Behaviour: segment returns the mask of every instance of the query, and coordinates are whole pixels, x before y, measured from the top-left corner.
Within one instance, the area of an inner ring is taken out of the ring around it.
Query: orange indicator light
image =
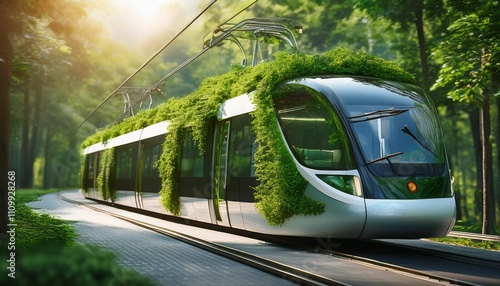
[[[417,190],[417,186],[415,182],[413,181],[409,181],[407,182],[407,186],[408,190],[412,193],[415,193]]]

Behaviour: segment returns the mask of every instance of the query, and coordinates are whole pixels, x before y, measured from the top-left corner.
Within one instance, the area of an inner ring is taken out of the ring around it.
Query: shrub
[[[145,286],[154,284],[151,280],[146,278],[131,270],[124,268],[115,262],[116,256],[110,252],[101,250],[96,246],[86,245],[77,245],[62,247],[56,244],[44,244],[34,247],[20,249],[16,253],[15,278],[4,275],[0,278],[1,285],[72,285],[76,286],[99,285],[136,285]]]
[[[46,214],[41,214],[32,210],[26,203],[37,200],[39,196],[55,191],[29,190],[16,190],[15,245],[8,244],[11,239],[0,239],[0,269],[0,285],[119,285],[154,285],[151,280],[121,266],[116,263],[114,254],[101,250],[96,246],[76,244],[74,241],[76,234],[72,226],[65,221]],[[11,253],[15,253],[15,274],[9,268],[11,262],[6,261],[10,258]],[[8,274],[15,275],[13,279]]]

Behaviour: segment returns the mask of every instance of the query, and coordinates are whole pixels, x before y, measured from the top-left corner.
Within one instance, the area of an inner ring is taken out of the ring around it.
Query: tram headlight
[[[348,194],[361,197],[362,196],[360,180],[357,176],[343,175],[317,175],[320,179],[332,187],[341,191]]]
[[[416,193],[418,189],[417,184],[413,181],[408,181],[406,185],[408,190],[412,193]]]

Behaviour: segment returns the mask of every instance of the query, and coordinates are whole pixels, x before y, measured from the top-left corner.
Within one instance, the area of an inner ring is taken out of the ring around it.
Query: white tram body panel
[[[428,237],[442,237],[446,235],[450,228],[450,219],[455,217],[455,201],[450,198],[438,198],[436,199],[414,200],[366,200],[367,218],[366,226],[363,232],[362,238],[370,238],[374,237],[381,238],[392,238],[397,237],[401,238]]]

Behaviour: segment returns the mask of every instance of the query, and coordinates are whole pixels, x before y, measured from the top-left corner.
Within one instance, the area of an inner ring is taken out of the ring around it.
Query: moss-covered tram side
[[[99,164],[99,171],[97,175],[96,182],[97,189],[101,194],[104,200],[109,200],[113,203],[116,199],[115,178],[116,171],[115,164],[115,148],[110,148],[104,150],[101,154]]]
[[[161,196],[164,207],[173,214],[180,215],[180,203],[177,180],[180,167],[178,155],[186,132],[190,132],[202,151],[206,151],[205,146],[209,124],[217,114],[218,109],[223,102],[231,98],[254,91],[254,102],[258,108],[252,114],[258,147],[255,157],[256,176],[259,182],[255,190],[256,207],[271,225],[280,225],[293,215],[302,214],[318,214],[323,212],[323,205],[305,196],[304,192],[307,182],[301,177],[287,148],[280,134],[273,106],[274,92],[280,84],[288,80],[309,76],[334,75],[348,75],[374,77],[402,82],[413,83],[414,77],[394,63],[363,52],[354,52],[344,48],[335,48],[323,54],[311,55],[295,50],[277,53],[272,61],[261,63],[254,67],[233,67],[228,73],[205,79],[198,90],[183,98],[173,98],[155,108],[138,114],[91,136],[83,144],[84,148],[99,142],[104,142],[114,137],[166,120],[170,121],[169,129],[163,147],[163,153],[157,164],[162,180]]]

